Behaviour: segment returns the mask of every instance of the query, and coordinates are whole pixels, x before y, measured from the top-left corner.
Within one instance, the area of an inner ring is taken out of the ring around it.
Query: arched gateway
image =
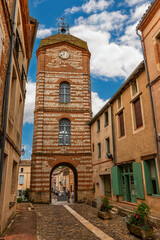
[[[91,143],[90,142],[90,127],[88,123],[90,122],[92,113],[91,106],[90,71],[90,53],[87,46],[87,43],[69,34],[57,34],[41,40],[40,46],[37,51],[37,71],[36,94],[36,99],[34,117],[34,124],[33,145],[31,179],[31,196],[35,202],[50,202],[50,184],[51,174],[56,167],[62,165],[68,166],[72,169],[77,180],[76,187],[77,197],[77,201],[83,201],[90,196],[92,185]]]
[[[77,194],[78,180],[78,176],[76,168],[71,163],[65,162],[63,162],[61,163],[56,164],[55,162],[54,166],[51,171],[50,176],[50,203],[52,199],[52,190],[53,186],[52,181],[52,175],[54,171],[55,170],[59,167],[67,167],[72,170],[73,174],[73,179],[74,177],[73,182],[74,182],[73,185],[74,185],[73,189],[68,188],[67,190],[70,192],[70,196],[71,194],[71,192],[74,191],[74,201],[77,202]]]

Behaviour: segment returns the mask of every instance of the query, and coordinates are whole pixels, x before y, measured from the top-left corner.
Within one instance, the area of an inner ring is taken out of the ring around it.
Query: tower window
[[[71,124],[70,120],[63,118],[65,119],[61,119],[59,123],[59,145],[71,145]]]
[[[61,82],[59,86],[59,102],[62,103],[70,103],[70,84],[67,82]]]

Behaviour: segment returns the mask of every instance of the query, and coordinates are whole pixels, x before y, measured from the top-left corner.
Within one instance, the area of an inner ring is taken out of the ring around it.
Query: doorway
[[[123,195],[123,201],[137,203],[135,190],[134,183],[134,179],[133,172],[132,163],[128,164],[126,164],[120,167],[121,168],[122,178]]]

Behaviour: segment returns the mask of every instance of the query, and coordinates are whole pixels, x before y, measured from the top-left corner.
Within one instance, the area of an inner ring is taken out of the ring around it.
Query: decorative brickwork
[[[41,41],[39,49],[37,51],[37,72],[36,95],[36,100],[34,118],[33,153],[32,151],[32,171],[31,184],[32,196],[36,202],[50,202],[50,180],[52,169],[59,165],[68,165],[72,166],[72,170],[77,172],[78,177],[77,178],[78,185],[76,190],[78,201],[83,201],[91,194],[92,180],[92,174],[90,134],[90,128],[89,123],[92,114],[91,107],[90,70],[90,54],[87,47],[87,43],[73,36],[57,34]],[[68,119],[71,123],[71,145],[59,145],[59,121],[62,119]],[[68,82],[70,85],[70,103],[63,103],[59,102],[59,84],[62,82]],[[67,57],[61,57],[61,52],[67,52]]]

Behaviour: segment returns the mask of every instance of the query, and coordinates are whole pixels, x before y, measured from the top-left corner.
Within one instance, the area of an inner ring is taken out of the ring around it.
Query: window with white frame
[[[61,119],[59,123],[59,145],[71,145],[71,123],[69,119],[63,118],[65,119]]]
[[[24,172],[24,168],[20,168],[20,172],[23,173]]]
[[[19,178],[19,184],[22,185],[24,184],[24,175],[20,175]]]
[[[67,82],[61,82],[59,86],[59,102],[62,103],[70,103],[70,84]]]

